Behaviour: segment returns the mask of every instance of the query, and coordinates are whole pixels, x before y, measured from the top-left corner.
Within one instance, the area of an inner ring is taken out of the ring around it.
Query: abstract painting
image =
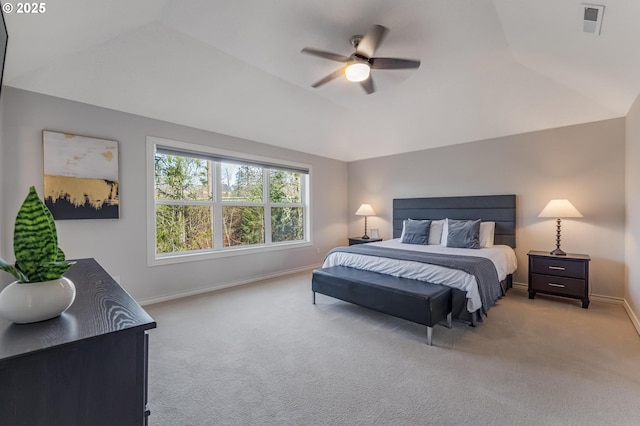
[[[111,219],[119,217],[119,190],[118,141],[101,139],[43,130],[44,166],[44,201],[55,219]]]

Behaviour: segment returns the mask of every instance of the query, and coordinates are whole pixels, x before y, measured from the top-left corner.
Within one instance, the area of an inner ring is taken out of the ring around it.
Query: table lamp
[[[566,253],[560,249],[561,233],[561,218],[583,217],[583,215],[572,205],[568,199],[552,199],[540,213],[537,217],[549,217],[556,218],[557,223],[556,240],[556,249],[550,252],[551,255],[562,256],[566,255]]]
[[[369,204],[362,204],[356,212],[355,215],[362,216],[366,217],[365,218],[365,222],[364,235],[360,238],[365,239],[370,239],[370,238],[367,234],[367,217],[370,216],[375,216],[376,214],[371,205]]]

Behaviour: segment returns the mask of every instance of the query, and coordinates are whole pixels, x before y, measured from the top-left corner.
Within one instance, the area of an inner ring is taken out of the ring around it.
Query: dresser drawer
[[[582,261],[572,261],[564,259],[543,258],[537,257],[533,257],[531,267],[532,268],[531,272],[533,273],[575,278],[584,279],[586,278],[586,264]]]
[[[532,274],[530,286],[532,290],[548,293],[556,293],[562,295],[581,297],[584,297],[586,292],[586,281],[582,279],[578,279],[555,276],[536,274]]]

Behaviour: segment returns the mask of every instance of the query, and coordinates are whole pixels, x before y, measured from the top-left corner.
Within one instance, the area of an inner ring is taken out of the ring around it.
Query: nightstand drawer
[[[548,293],[555,293],[563,295],[581,297],[585,295],[586,291],[586,281],[581,279],[568,278],[564,277],[536,274],[532,274],[530,286],[532,290]]]
[[[532,273],[551,275],[565,277],[578,278],[582,279],[586,278],[586,264],[582,261],[573,261],[565,259],[543,258],[535,257],[531,259],[532,263],[531,262]]]

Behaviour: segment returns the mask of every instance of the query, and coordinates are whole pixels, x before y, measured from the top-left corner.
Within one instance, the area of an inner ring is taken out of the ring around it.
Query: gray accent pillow
[[[448,226],[447,247],[479,249],[480,245],[479,236],[481,220],[456,220],[448,219]]]
[[[402,243],[413,244],[419,244],[424,245],[428,244],[430,228],[431,226],[431,220],[416,220],[408,219],[403,222],[403,232],[401,240]]]

